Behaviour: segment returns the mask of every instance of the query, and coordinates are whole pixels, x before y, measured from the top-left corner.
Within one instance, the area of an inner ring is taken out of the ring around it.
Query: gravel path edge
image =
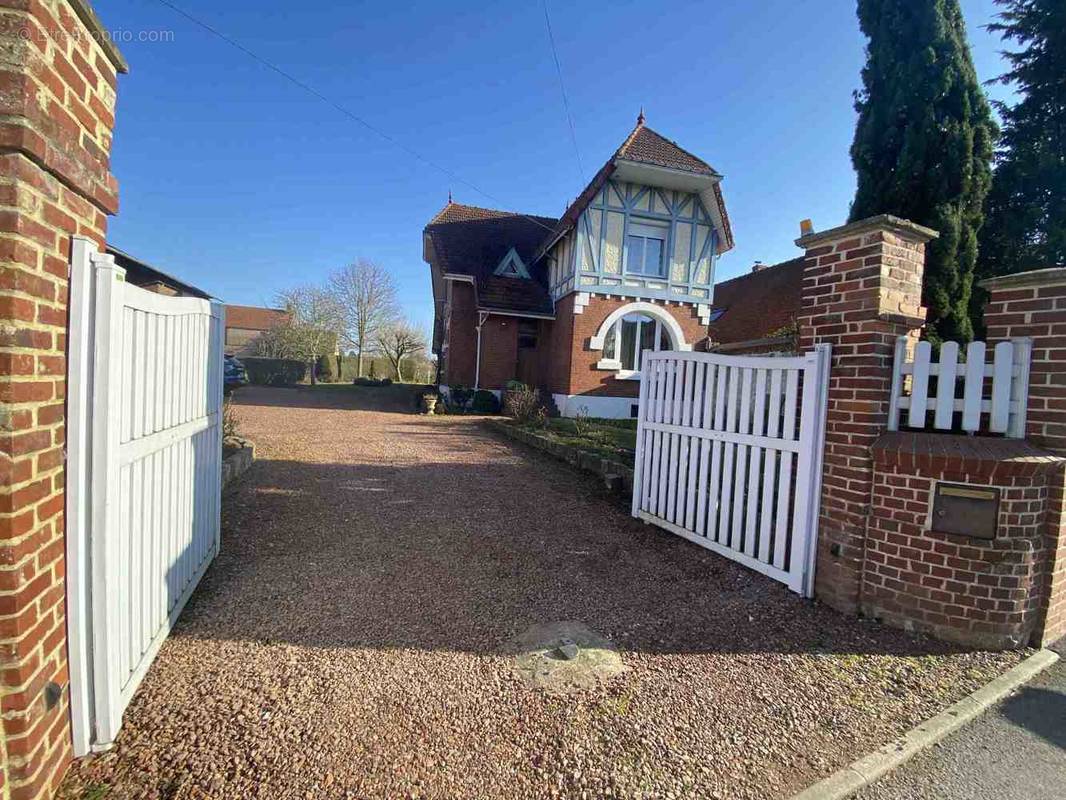
[[[1059,656],[1051,650],[1040,650],[1006,672],[940,713],[926,720],[899,738],[855,761],[823,780],[794,795],[790,800],[843,800],[935,744],[980,715],[1059,660]]]

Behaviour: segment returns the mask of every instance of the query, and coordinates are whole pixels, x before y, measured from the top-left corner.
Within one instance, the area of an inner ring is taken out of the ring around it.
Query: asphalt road
[[[969,725],[958,731],[857,795],[860,800],[1024,800],[1061,800],[1066,797],[1066,660],[1065,656],[1025,687]],[[1056,647],[1062,655],[1064,647]]]

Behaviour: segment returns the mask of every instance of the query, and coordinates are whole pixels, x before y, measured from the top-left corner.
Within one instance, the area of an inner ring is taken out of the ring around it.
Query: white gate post
[[[220,552],[221,540],[221,522],[222,448],[224,417],[224,386],[225,306],[220,301],[211,301],[211,316],[214,329],[211,333],[209,346],[211,347],[209,366],[215,381],[212,393],[212,400],[216,409],[217,440],[215,454],[215,486],[218,494],[215,498],[214,516],[215,532],[215,556]]]
[[[92,735],[92,710],[91,619],[89,558],[90,526],[90,426],[91,381],[94,334],[93,294],[94,270],[91,259],[96,245],[88,238],[74,236],[72,240],[69,293],[68,367],[66,424],[67,434],[65,530],[69,691],[73,749],[76,758],[90,753]]]
[[[123,302],[125,271],[117,266],[112,255],[92,253],[95,291],[94,348],[96,370],[93,376],[92,396],[93,400],[91,482],[91,569],[90,594],[93,613],[91,651],[95,721],[94,749],[105,749],[111,745],[121,725],[122,704],[118,695],[118,683],[111,676],[115,668],[109,638],[119,634],[122,617],[118,592],[110,589],[117,583],[116,573],[123,568],[118,545],[120,519],[118,469],[118,452],[120,438]]]
[[[808,511],[806,527],[807,535],[807,549],[803,572],[802,596],[810,598],[814,597],[814,584],[817,556],[818,532],[822,491],[822,479],[825,442],[829,379],[832,349],[832,344],[818,344],[813,347],[816,355],[816,383],[813,392],[815,405],[813,421],[815,426],[813,434],[813,445],[811,449]]]

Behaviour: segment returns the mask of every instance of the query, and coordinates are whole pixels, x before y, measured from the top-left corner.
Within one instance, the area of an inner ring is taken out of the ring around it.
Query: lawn
[[[536,430],[564,444],[611,459],[619,461],[629,466],[633,465],[636,441],[637,420],[592,418],[581,419],[567,418],[553,418],[548,420],[546,428]]]

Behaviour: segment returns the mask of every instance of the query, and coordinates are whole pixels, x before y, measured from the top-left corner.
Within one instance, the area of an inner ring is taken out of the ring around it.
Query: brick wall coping
[[[988,278],[979,282],[980,287],[990,290],[1066,284],[1066,267],[1054,267]]]
[[[1026,440],[1001,438],[916,432],[891,432],[882,435],[872,446],[873,458],[877,464],[968,474],[989,474],[994,472],[999,476],[1031,476],[1050,471],[1066,463],[1066,459],[1036,447]]]
[[[926,242],[940,236],[937,231],[902,218],[887,214],[881,214],[824,231],[812,233],[795,240],[795,244],[802,248],[809,249],[821,243],[837,240],[878,230],[887,230],[914,241]]]
[[[112,38],[110,33],[104,26],[87,0],[68,0],[69,4],[119,73],[128,73],[129,69],[128,65]]]

